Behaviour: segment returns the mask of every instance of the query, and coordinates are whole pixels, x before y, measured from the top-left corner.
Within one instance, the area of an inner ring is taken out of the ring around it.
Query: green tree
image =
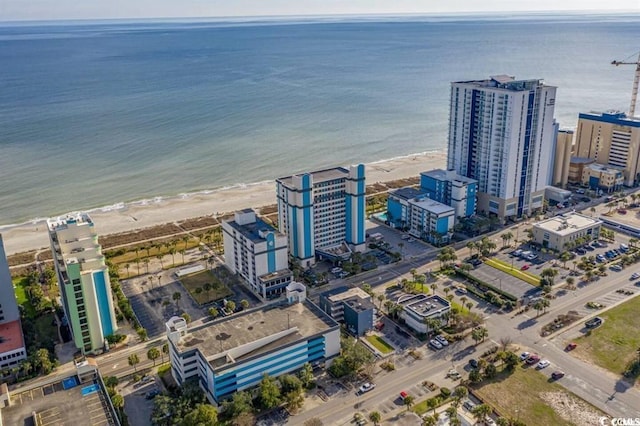
[[[486,328],[482,327],[477,327],[473,329],[471,334],[472,338],[476,343],[476,345],[477,345],[479,341],[484,341],[484,340],[488,335],[488,331]]]
[[[134,368],[134,372],[137,372],[137,369],[136,365],[140,363],[140,360],[137,354],[132,354],[128,356],[128,365],[133,367]]]
[[[307,420],[302,424],[305,426],[322,426],[324,425],[322,421],[318,418],[317,417],[313,417],[313,418]]]
[[[189,314],[185,312],[181,314],[181,316],[187,323],[188,325],[191,322],[191,318]]]
[[[460,404],[461,400],[467,397],[468,395],[468,389],[463,386],[459,386],[455,388],[453,393],[454,397],[454,403],[456,407]]]
[[[249,302],[245,299],[244,299],[240,301],[240,305],[241,305],[243,309],[248,309],[249,307]]]
[[[217,424],[218,420],[217,415],[217,410],[212,405],[208,404],[198,404],[195,409],[194,409],[185,416],[181,423],[181,426],[209,426]]]
[[[153,366],[155,367],[156,361],[160,356],[160,352],[157,348],[153,347],[154,348],[150,348],[147,352],[147,358],[153,362]]]
[[[479,370],[475,369],[474,369],[470,371],[469,376],[468,376],[470,381],[473,383],[478,383],[482,381],[482,376]]]
[[[142,327],[139,327],[136,331],[141,342],[142,342],[146,341],[148,337],[146,329]]]
[[[172,299],[175,303],[177,308],[179,306],[179,302],[181,299],[181,294],[179,291],[175,291],[172,296]]]
[[[270,409],[275,407],[279,405],[280,403],[281,392],[274,378],[265,373],[262,380],[259,385],[259,390],[258,392],[261,405],[266,409]]]
[[[485,377],[490,378],[492,378],[496,376],[497,372],[496,366],[492,363],[489,363],[484,369],[484,373]]]
[[[213,287],[211,283],[208,282],[203,285],[203,288],[206,293],[207,297],[207,301],[209,301],[211,300],[209,294]]]
[[[250,413],[252,409],[252,400],[251,396],[248,392],[244,391],[234,393],[231,399],[223,402],[224,411],[229,413],[230,417],[235,418],[239,417],[242,413]]]
[[[53,371],[54,365],[51,361],[49,351],[45,348],[41,348],[36,351],[34,358],[34,363],[39,370],[42,374],[47,375]]]
[[[424,417],[423,416],[422,426],[434,426],[437,424],[437,420],[434,416],[428,415]]]
[[[215,318],[219,315],[219,312],[217,308],[214,307],[210,307],[208,311],[209,315]]]
[[[506,351],[503,360],[508,371],[514,371],[517,366],[519,363],[519,357],[514,353],[510,351]]]
[[[435,411],[437,407],[441,404],[442,401],[440,397],[436,396],[435,397],[429,398],[427,401],[427,408],[431,410],[433,410],[434,415],[435,415]]]
[[[413,396],[409,395],[405,397],[403,402],[406,407],[408,412],[414,404],[415,400]]]
[[[376,426],[380,423],[381,419],[381,415],[380,412],[376,411],[372,411],[369,415],[369,420],[371,420],[375,426]]]
[[[297,376],[289,374],[284,374],[277,379],[280,384],[280,389],[283,394],[287,394],[293,392],[302,392],[303,388],[302,382]]]
[[[471,410],[474,417],[478,422],[484,422],[490,414],[491,414],[492,410],[490,406],[486,404],[481,404],[476,406]]]
[[[162,346],[161,351],[161,358],[162,356],[161,362],[164,363],[164,355],[168,355],[169,353],[169,348],[168,343],[164,343]]]
[[[306,362],[303,366],[299,373],[299,377],[302,383],[305,388],[309,388],[313,382],[314,380],[313,369],[310,363]]]
[[[236,307],[236,305],[234,301],[232,300],[228,300],[225,305],[225,310],[230,313],[232,313],[235,311]]]

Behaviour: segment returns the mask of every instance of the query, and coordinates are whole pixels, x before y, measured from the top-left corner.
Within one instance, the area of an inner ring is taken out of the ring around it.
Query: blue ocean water
[[[620,15],[554,15],[352,18],[258,21],[128,22],[0,24],[0,225],[116,203],[265,180],[300,171],[359,162],[369,162],[426,151],[446,149],[449,83],[455,80],[477,79],[500,73],[523,78],[540,78],[559,87],[555,115],[563,127],[575,127],[578,111],[628,109],[634,67],[611,67],[610,60],[627,58],[640,48],[640,15]]]

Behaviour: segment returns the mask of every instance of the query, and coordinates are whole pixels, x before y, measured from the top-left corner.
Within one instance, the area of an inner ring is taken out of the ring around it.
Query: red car
[[[540,357],[539,356],[534,354],[535,355],[532,355],[528,358],[525,360],[526,364],[531,365],[538,363],[540,361]]]
[[[571,351],[577,347],[577,344],[573,342],[571,342],[566,346],[565,351]]]
[[[522,270],[524,271],[529,269],[530,267],[530,266],[526,264],[522,266],[521,269]]]

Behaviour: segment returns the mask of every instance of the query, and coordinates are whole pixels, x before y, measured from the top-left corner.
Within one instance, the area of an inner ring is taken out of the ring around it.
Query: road
[[[619,288],[629,286],[628,272],[620,273],[613,273],[574,292],[570,292],[554,300],[546,314],[535,319],[535,311],[514,317],[509,314],[490,314],[485,317],[493,343],[487,342],[484,346],[497,342],[503,337],[509,338],[514,343],[538,353],[553,364],[545,372],[550,374],[555,369],[562,369],[567,375],[558,383],[613,417],[640,417],[640,392],[624,383],[614,374],[577,359],[564,351],[564,336],[542,338],[539,333],[541,326],[558,315],[573,310],[581,310],[587,302],[609,295]],[[399,392],[416,386],[424,380],[430,380],[437,383],[453,365],[460,371],[474,355],[470,353],[456,358],[455,362],[442,357],[442,352],[430,352],[425,358],[416,362],[408,368],[400,368],[393,372],[376,377],[376,389],[361,397],[356,397],[354,393],[335,396],[325,403],[294,417],[297,423],[316,416],[326,424],[339,424],[352,416],[355,411],[371,412],[395,399]],[[387,285],[417,266],[424,271],[426,259],[433,259],[436,254],[427,254],[418,261],[394,264],[331,285],[335,287],[342,285],[357,285],[364,281],[375,287]],[[383,414],[384,419],[404,409],[398,405],[396,411]],[[475,355],[484,352],[481,345]],[[584,319],[575,326],[581,327]]]

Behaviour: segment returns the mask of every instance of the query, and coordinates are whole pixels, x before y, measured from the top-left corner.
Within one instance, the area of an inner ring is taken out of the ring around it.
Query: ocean
[[[478,79],[501,73],[523,78],[540,78],[557,87],[556,116],[562,127],[575,127],[579,111],[628,109],[634,66],[613,67],[610,61],[635,56],[640,48],[640,15],[514,15],[391,17],[348,17],[263,20],[123,21],[0,24],[0,226],[73,211],[258,182],[306,170],[363,162],[367,163],[420,152],[446,150],[450,81]]]

